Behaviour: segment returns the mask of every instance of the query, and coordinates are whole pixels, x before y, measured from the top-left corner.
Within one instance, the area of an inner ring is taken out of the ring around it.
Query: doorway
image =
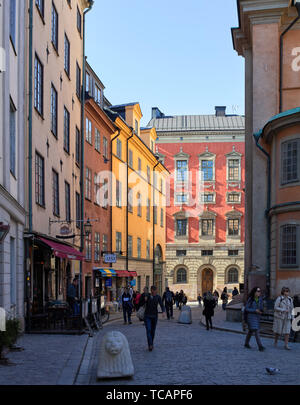
[[[213,290],[213,272],[211,269],[207,268],[202,270],[202,295],[206,292],[210,291],[211,293]]]

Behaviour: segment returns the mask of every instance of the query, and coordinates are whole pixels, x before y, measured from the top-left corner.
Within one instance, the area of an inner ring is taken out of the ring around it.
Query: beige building
[[[82,258],[78,251],[80,244],[80,225],[74,221],[81,218],[80,162],[81,158],[81,90],[83,58],[83,26],[84,10],[91,6],[91,2],[86,0],[52,1],[27,1],[29,13],[29,22],[26,26],[28,57],[27,68],[29,86],[25,93],[29,94],[28,103],[28,162],[27,171],[28,185],[27,189],[28,215],[27,228],[29,232],[25,236],[28,240],[28,271],[30,270],[30,283],[28,294],[32,300],[32,312],[40,312],[48,300],[65,299],[67,287],[74,275],[79,274],[79,262]],[[57,238],[63,233],[74,237],[65,240]]]

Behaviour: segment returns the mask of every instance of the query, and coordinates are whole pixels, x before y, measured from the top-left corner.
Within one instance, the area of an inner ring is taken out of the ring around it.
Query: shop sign
[[[113,279],[109,278],[105,280],[105,286],[107,287],[111,287],[112,285],[112,280]]]
[[[105,254],[104,257],[104,262],[107,263],[116,263],[116,254]]]
[[[64,236],[69,235],[71,233],[71,229],[68,227],[70,226],[64,225],[60,228],[60,234]]]
[[[132,280],[131,282],[130,280],[130,285],[132,286],[136,286],[136,280]]]

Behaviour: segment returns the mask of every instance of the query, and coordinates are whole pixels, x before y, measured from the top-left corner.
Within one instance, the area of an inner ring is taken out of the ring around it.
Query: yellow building
[[[140,128],[140,122],[142,115],[139,103],[133,103],[117,106],[111,106],[105,110],[119,130],[112,137],[112,231],[112,251],[117,252],[117,261],[114,265],[114,269],[132,271],[136,281],[134,289],[141,291],[146,286],[156,285],[161,294],[165,285],[164,274],[165,252],[165,222],[166,180],[168,172],[154,154],[156,135],[155,128]],[[126,277],[118,278],[112,295],[119,296],[121,288],[129,281]]]

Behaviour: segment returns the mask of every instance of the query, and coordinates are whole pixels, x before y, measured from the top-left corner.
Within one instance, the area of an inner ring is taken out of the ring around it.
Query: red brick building
[[[156,128],[158,138],[156,142],[158,155],[171,174],[169,182],[169,200],[167,204],[166,259],[167,264],[166,281],[173,291],[185,290],[189,299],[196,300],[197,294],[216,289],[220,291],[227,285],[229,293],[236,286],[243,283],[244,261],[244,190],[245,184],[244,135],[244,116],[226,115],[224,107],[216,107],[216,115],[180,116],[166,116],[157,108],[152,108],[152,118],[149,125]]]
[[[85,164],[84,171],[84,220],[90,219],[92,227],[91,233],[85,237],[84,249],[85,259],[83,266],[83,282],[82,289],[84,298],[89,296],[93,291],[95,280],[93,272],[93,268],[106,268],[110,265],[103,262],[103,252],[111,252],[111,208],[108,201],[109,185],[109,173],[111,169],[111,136],[115,131],[115,127],[104,111],[105,100],[103,94],[104,86],[99,79],[90,66],[87,63],[86,70],[86,95],[84,125],[85,125],[84,136],[84,160]],[[104,182],[108,183],[104,190]]]

